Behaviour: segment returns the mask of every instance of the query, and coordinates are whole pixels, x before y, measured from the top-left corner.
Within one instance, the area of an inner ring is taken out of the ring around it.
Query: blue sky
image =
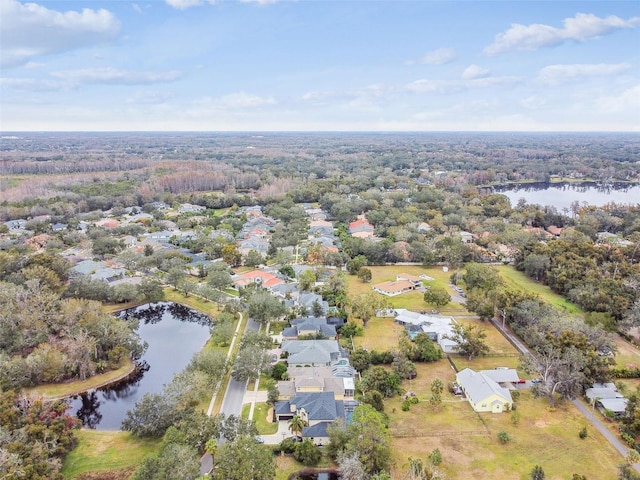
[[[38,130],[334,131],[640,131],[640,2],[624,1],[497,1],[436,1],[271,0],[37,1],[0,0],[0,127],[1,131]]]

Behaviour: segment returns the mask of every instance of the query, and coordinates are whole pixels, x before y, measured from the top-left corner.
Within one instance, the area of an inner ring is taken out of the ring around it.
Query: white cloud
[[[415,63],[431,65],[439,65],[446,64],[451,62],[457,58],[457,54],[455,48],[441,48],[427,52],[422,58],[417,61],[408,61],[407,64],[415,64]]]
[[[203,0],[165,0],[168,5],[172,7],[180,10],[184,10],[192,7],[199,6],[203,4]]]
[[[180,10],[184,10],[192,7],[196,7],[201,6],[205,4],[205,0],[165,0],[166,4],[172,7]],[[255,3],[261,5],[266,5],[275,3],[279,0],[238,0],[242,3]],[[216,3],[217,0],[206,0],[206,2],[212,5]]]
[[[116,17],[106,9],[93,10],[86,8],[81,11],[71,11],[61,12],[49,9],[35,3],[21,3],[16,0],[0,0],[0,15],[2,19],[2,27],[0,31],[0,43],[2,47],[0,54],[0,64],[5,67],[25,64],[33,57],[52,54],[85,47],[111,40],[118,34],[120,26]]]
[[[633,116],[635,118],[636,130],[640,127],[640,121],[637,114],[640,108],[640,83],[623,91],[618,94],[602,96],[596,99],[595,103],[602,111],[615,113],[629,111]]]
[[[245,92],[239,92],[220,97],[217,101],[213,102],[221,107],[230,108],[254,108],[268,105],[272,105],[276,103],[272,97],[262,97],[249,94]]]
[[[256,3],[260,5],[266,5],[275,3],[279,0],[240,0],[241,3]]]
[[[492,55],[519,50],[536,50],[543,47],[552,47],[570,40],[583,41],[609,33],[617,29],[628,28],[634,28],[640,24],[640,17],[633,17],[626,20],[613,15],[602,19],[592,14],[577,13],[574,17],[563,20],[564,27],[560,28],[542,24],[533,24],[529,25],[513,24],[506,32],[497,34],[493,43],[484,49],[485,54]]]
[[[144,104],[148,105],[157,104],[161,104],[174,97],[174,93],[170,92],[149,90],[138,90],[132,95],[125,99],[126,103],[131,104]]]
[[[141,14],[142,13],[142,9],[137,3],[133,3],[132,6],[133,10],[136,12]]]
[[[499,86],[506,87],[520,83],[523,79],[513,76],[502,76],[498,77],[482,76],[476,77],[470,76],[469,78],[446,80],[440,80],[422,79],[414,81],[404,86],[404,90],[414,93],[420,94],[429,93],[453,94],[478,88],[487,88]],[[488,75],[488,73],[483,73],[483,75]]]
[[[304,102],[313,103],[317,106],[324,105],[330,105],[334,102],[345,103],[355,107],[364,105],[369,106],[373,105],[376,100],[381,99],[392,93],[392,90],[383,84],[371,84],[363,87],[350,90],[340,91],[314,91],[305,93],[301,98]]]
[[[30,78],[2,78],[0,81],[0,85],[4,88],[22,91],[57,91],[70,89],[70,85],[68,83],[58,80],[42,80]]]
[[[550,65],[541,69],[538,74],[538,80],[550,84],[558,84],[578,79],[616,75],[628,70],[632,67],[628,64],[578,64]]]
[[[177,71],[156,72],[136,71],[121,70],[109,67],[102,68],[93,68],[52,72],[51,75],[73,84],[120,84],[125,85],[148,84],[172,82],[176,80],[182,76],[181,72]]]
[[[461,77],[465,80],[470,80],[489,77],[491,71],[487,69],[474,64],[472,64],[464,70]]]

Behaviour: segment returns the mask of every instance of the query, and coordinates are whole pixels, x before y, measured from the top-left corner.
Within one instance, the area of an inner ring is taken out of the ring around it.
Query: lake
[[[180,304],[168,302],[161,302],[141,306],[120,312],[116,315],[126,321],[131,318],[136,318],[140,321],[138,331],[142,339],[148,343],[148,347],[140,362],[144,367],[131,377],[117,384],[84,393],[69,400],[71,404],[70,413],[75,413],[82,421],[84,427],[102,430],[118,430],[126,414],[145,393],[159,393],[165,384],[169,383],[174,376],[188,365],[194,353],[200,350],[210,337],[210,322],[209,317]]]
[[[504,185],[493,187],[493,192],[505,194],[510,200],[512,207],[515,207],[519,199],[524,198],[528,204],[550,205],[555,207],[562,214],[564,209],[571,210],[571,204],[577,201],[581,206],[585,203],[595,206],[600,206],[613,202],[621,204],[640,204],[640,185],[631,185],[624,183],[614,183],[600,184],[595,182],[573,183],[568,182],[555,184],[541,182],[519,185]]]

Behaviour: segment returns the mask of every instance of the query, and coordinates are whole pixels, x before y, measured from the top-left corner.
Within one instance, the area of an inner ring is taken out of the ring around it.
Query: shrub
[[[585,439],[588,435],[587,428],[586,426],[582,428],[579,433],[579,438],[581,439]]]
[[[409,399],[405,399],[407,400],[404,400],[401,407],[402,411],[406,411],[405,412],[410,410],[411,403]]]
[[[290,438],[286,438],[281,442],[279,447],[279,451],[286,453],[293,453],[295,450],[298,444],[294,439]]]
[[[309,440],[305,439],[302,443],[297,444],[294,450],[294,458],[301,463],[306,466],[314,466],[318,464],[320,460],[322,455],[318,447]]]
[[[431,463],[435,466],[437,466],[441,464],[443,459],[442,460],[442,455],[439,449],[436,448],[430,453],[428,457]]]
[[[520,420],[520,413],[514,410],[511,412],[511,416],[510,420],[512,424],[517,426],[519,424]]]
[[[505,444],[509,442],[512,439],[506,431],[501,431],[497,433],[498,439],[501,444]]]

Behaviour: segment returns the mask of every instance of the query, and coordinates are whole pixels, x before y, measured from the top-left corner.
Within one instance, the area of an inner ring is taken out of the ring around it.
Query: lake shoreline
[[[126,365],[113,371],[91,377],[83,382],[88,382],[81,387],[71,387],[68,393],[53,395],[47,394],[47,390],[55,389],[59,389],[66,385],[71,386],[79,381],[74,381],[66,383],[62,383],[39,385],[35,387],[23,388],[21,391],[21,395],[31,398],[41,398],[46,401],[52,401],[63,400],[89,391],[116,384],[126,379],[135,373],[139,367],[136,362],[129,360]],[[103,378],[109,376],[121,369],[125,370],[115,377]]]

